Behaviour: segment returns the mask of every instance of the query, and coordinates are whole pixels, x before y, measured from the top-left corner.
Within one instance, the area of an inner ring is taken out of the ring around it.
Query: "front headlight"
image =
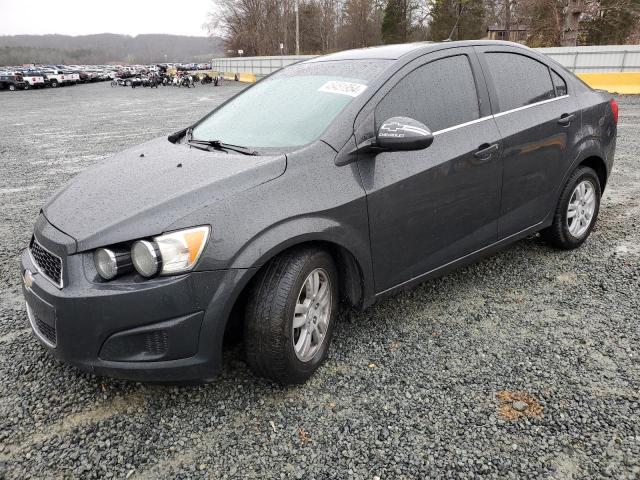
[[[173,232],[153,238],[152,241],[143,240],[137,241],[133,244],[131,253],[134,267],[140,274],[146,277],[150,277],[157,274],[164,275],[183,273],[192,269],[195,265],[206,245],[210,231],[209,226],[202,226]]]
[[[106,280],[112,279],[121,274],[132,271],[131,255],[129,251],[124,249],[108,248],[99,248],[94,253],[94,261],[96,269],[101,277]]]
[[[145,277],[151,277],[157,274],[161,265],[159,251],[155,243],[145,240],[138,240],[133,245],[131,251],[133,265],[136,271]]]

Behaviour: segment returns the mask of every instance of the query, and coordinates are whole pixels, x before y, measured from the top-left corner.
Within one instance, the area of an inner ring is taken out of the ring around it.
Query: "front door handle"
[[[559,124],[563,126],[568,126],[575,119],[575,115],[573,114],[569,114],[565,113],[560,116],[560,117],[557,122]]]
[[[484,143],[479,148],[473,155],[475,158],[479,158],[486,159],[490,157],[492,153],[497,152],[499,148],[498,144],[492,144]]]

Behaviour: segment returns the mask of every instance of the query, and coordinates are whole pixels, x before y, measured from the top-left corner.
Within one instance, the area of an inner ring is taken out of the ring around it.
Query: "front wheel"
[[[338,309],[338,275],[333,259],[326,251],[316,248],[287,251],[267,264],[255,280],[245,312],[244,331],[245,351],[248,364],[257,375],[269,378],[281,384],[298,384],[307,381],[326,358]]]
[[[28,83],[25,83],[24,88],[24,90],[29,90],[31,87],[32,86]]]
[[[560,197],[554,216],[552,225],[541,232],[544,239],[556,248],[565,249],[573,249],[579,247],[587,239],[595,224],[599,211],[601,196],[601,188],[598,176],[591,167],[581,166],[570,177],[565,186]]]

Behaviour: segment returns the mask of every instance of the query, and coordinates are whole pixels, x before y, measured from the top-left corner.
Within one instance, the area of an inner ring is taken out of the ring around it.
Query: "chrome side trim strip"
[[[457,129],[487,120],[493,118],[497,118],[505,115],[541,105],[569,97],[569,95],[563,95],[563,96],[551,98],[551,99],[544,100],[520,107],[495,114],[482,117],[471,121],[456,125],[443,129],[433,132],[434,136],[449,132]]]
[[[453,130],[474,124],[482,122],[489,119],[494,118],[492,117],[494,116],[491,115],[482,117],[479,118],[471,121],[456,125],[440,130],[433,132],[434,137],[435,136],[441,134],[446,133]]]
[[[570,95],[564,95],[562,96],[553,98],[537,102],[527,105],[513,109],[498,113],[492,116],[495,118],[511,113],[523,110],[555,101],[566,98]]]

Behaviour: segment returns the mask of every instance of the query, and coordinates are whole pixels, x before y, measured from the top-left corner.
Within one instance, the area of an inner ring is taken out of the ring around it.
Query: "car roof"
[[[341,60],[377,59],[396,60],[406,55],[419,52],[424,53],[442,48],[463,47],[482,45],[502,45],[529,49],[524,45],[512,42],[484,40],[463,40],[465,41],[421,42],[388,45],[348,50],[309,59],[305,63]]]

